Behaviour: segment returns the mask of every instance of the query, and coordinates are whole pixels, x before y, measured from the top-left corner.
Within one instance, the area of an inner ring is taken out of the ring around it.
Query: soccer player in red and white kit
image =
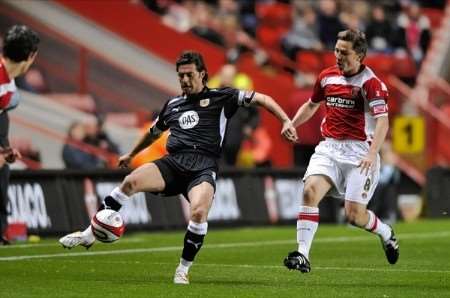
[[[348,221],[353,225],[364,229],[379,236],[389,264],[395,264],[399,256],[398,242],[391,227],[384,223],[371,211],[367,209],[367,205],[373,194],[379,179],[380,161],[378,153],[388,131],[388,91],[385,84],[378,78],[370,68],[362,63],[367,51],[367,43],[364,33],[357,30],[346,30],[338,33],[335,49],[337,65],[328,68],[321,72],[315,84],[311,98],[299,108],[293,120],[293,125],[297,127],[312,117],[323,101],[326,107],[326,115],[321,124],[321,130],[324,140],[319,143],[311,159],[304,177],[304,187],[302,204],[299,211],[297,222],[297,234],[298,250],[292,252],[283,260],[286,268],[298,270],[304,273],[310,272],[309,254],[314,235],[318,227],[319,219],[319,202],[327,195],[345,199],[345,211]]]
[[[9,141],[8,137],[9,131],[9,121],[8,112],[18,106],[20,99],[14,80],[17,77],[26,73],[34,61],[36,56],[40,40],[36,32],[23,25],[15,25],[9,28],[3,39],[3,44],[2,53],[0,57],[0,245],[9,244],[8,240],[2,237],[7,224],[7,211],[9,175],[10,173],[8,163],[14,162],[16,158],[20,158],[20,154],[18,150],[9,147]]]

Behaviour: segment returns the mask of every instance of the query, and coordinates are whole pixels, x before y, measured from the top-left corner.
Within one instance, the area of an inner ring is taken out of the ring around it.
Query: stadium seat
[[[384,54],[368,54],[364,60],[364,63],[374,70],[377,74],[383,73],[382,74],[390,73],[394,64],[394,60],[392,56]]]
[[[336,58],[333,51],[325,51],[327,52],[323,52],[321,56],[323,68],[329,67],[335,65],[336,63]]]
[[[301,51],[297,53],[297,55],[296,60],[298,69],[304,72],[306,72],[319,73],[323,66],[320,53],[309,51]]]
[[[394,66],[392,70],[393,74],[399,77],[407,77],[412,78],[410,77],[415,77],[417,73],[417,69],[414,61],[409,57],[404,57],[400,58],[395,58]]]
[[[57,101],[70,107],[89,113],[94,113],[96,110],[96,103],[93,97],[89,94],[62,93],[51,93],[46,96],[49,98]]]
[[[137,114],[132,112],[121,112],[123,113],[115,112],[109,112],[111,113],[107,113],[105,122],[111,122],[121,126],[128,127],[138,127],[139,123],[139,118]]]
[[[272,3],[268,4],[262,3],[264,4],[256,4],[256,14],[259,20],[259,25],[257,29],[257,38],[260,43],[266,48],[279,50],[281,37],[290,29],[291,23],[291,9],[290,5],[279,3]]]

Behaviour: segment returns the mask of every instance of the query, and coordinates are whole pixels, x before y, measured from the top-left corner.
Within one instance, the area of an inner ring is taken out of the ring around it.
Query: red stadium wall
[[[60,4],[86,18],[91,20],[126,39],[148,50],[163,59],[173,63],[182,51],[189,49],[198,51],[204,54],[210,74],[216,73],[225,61],[225,50],[202,40],[191,34],[183,34],[175,31],[161,23],[159,17],[139,4],[132,4],[127,1],[102,1],[98,0],[90,1],[56,0]],[[288,78],[272,77],[265,74],[254,65],[253,61],[244,59],[239,65],[242,71],[246,73],[252,78],[255,90],[269,95],[275,98],[282,107],[286,107],[287,101],[293,89],[293,85]],[[262,112],[262,123],[272,137],[273,143],[271,157],[274,166],[285,167],[292,165],[292,146],[281,138],[280,133],[281,126],[274,117],[266,112]]]

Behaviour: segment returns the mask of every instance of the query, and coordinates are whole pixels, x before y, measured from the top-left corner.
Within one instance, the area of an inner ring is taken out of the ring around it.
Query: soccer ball
[[[94,216],[91,221],[91,228],[94,235],[97,240],[108,243],[116,241],[121,237],[124,232],[125,228],[124,223],[122,217],[119,212],[109,209],[105,209],[98,212]]]

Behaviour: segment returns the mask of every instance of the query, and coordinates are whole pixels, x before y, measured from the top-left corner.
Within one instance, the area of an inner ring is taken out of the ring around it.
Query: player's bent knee
[[[356,208],[346,208],[346,216],[349,223],[356,226],[360,226],[364,225],[363,220],[364,214],[361,212]]]
[[[122,191],[129,195],[130,195],[138,191],[137,189],[138,181],[137,181],[138,179],[132,174],[128,175],[124,178],[124,179],[121,187]]]
[[[206,209],[201,207],[195,207],[191,209],[191,220],[198,223],[204,222],[206,220],[208,213]]]
[[[303,204],[307,206],[312,206],[316,205],[317,199],[316,197],[317,195],[316,187],[313,185],[305,185],[304,191],[303,194]]]

